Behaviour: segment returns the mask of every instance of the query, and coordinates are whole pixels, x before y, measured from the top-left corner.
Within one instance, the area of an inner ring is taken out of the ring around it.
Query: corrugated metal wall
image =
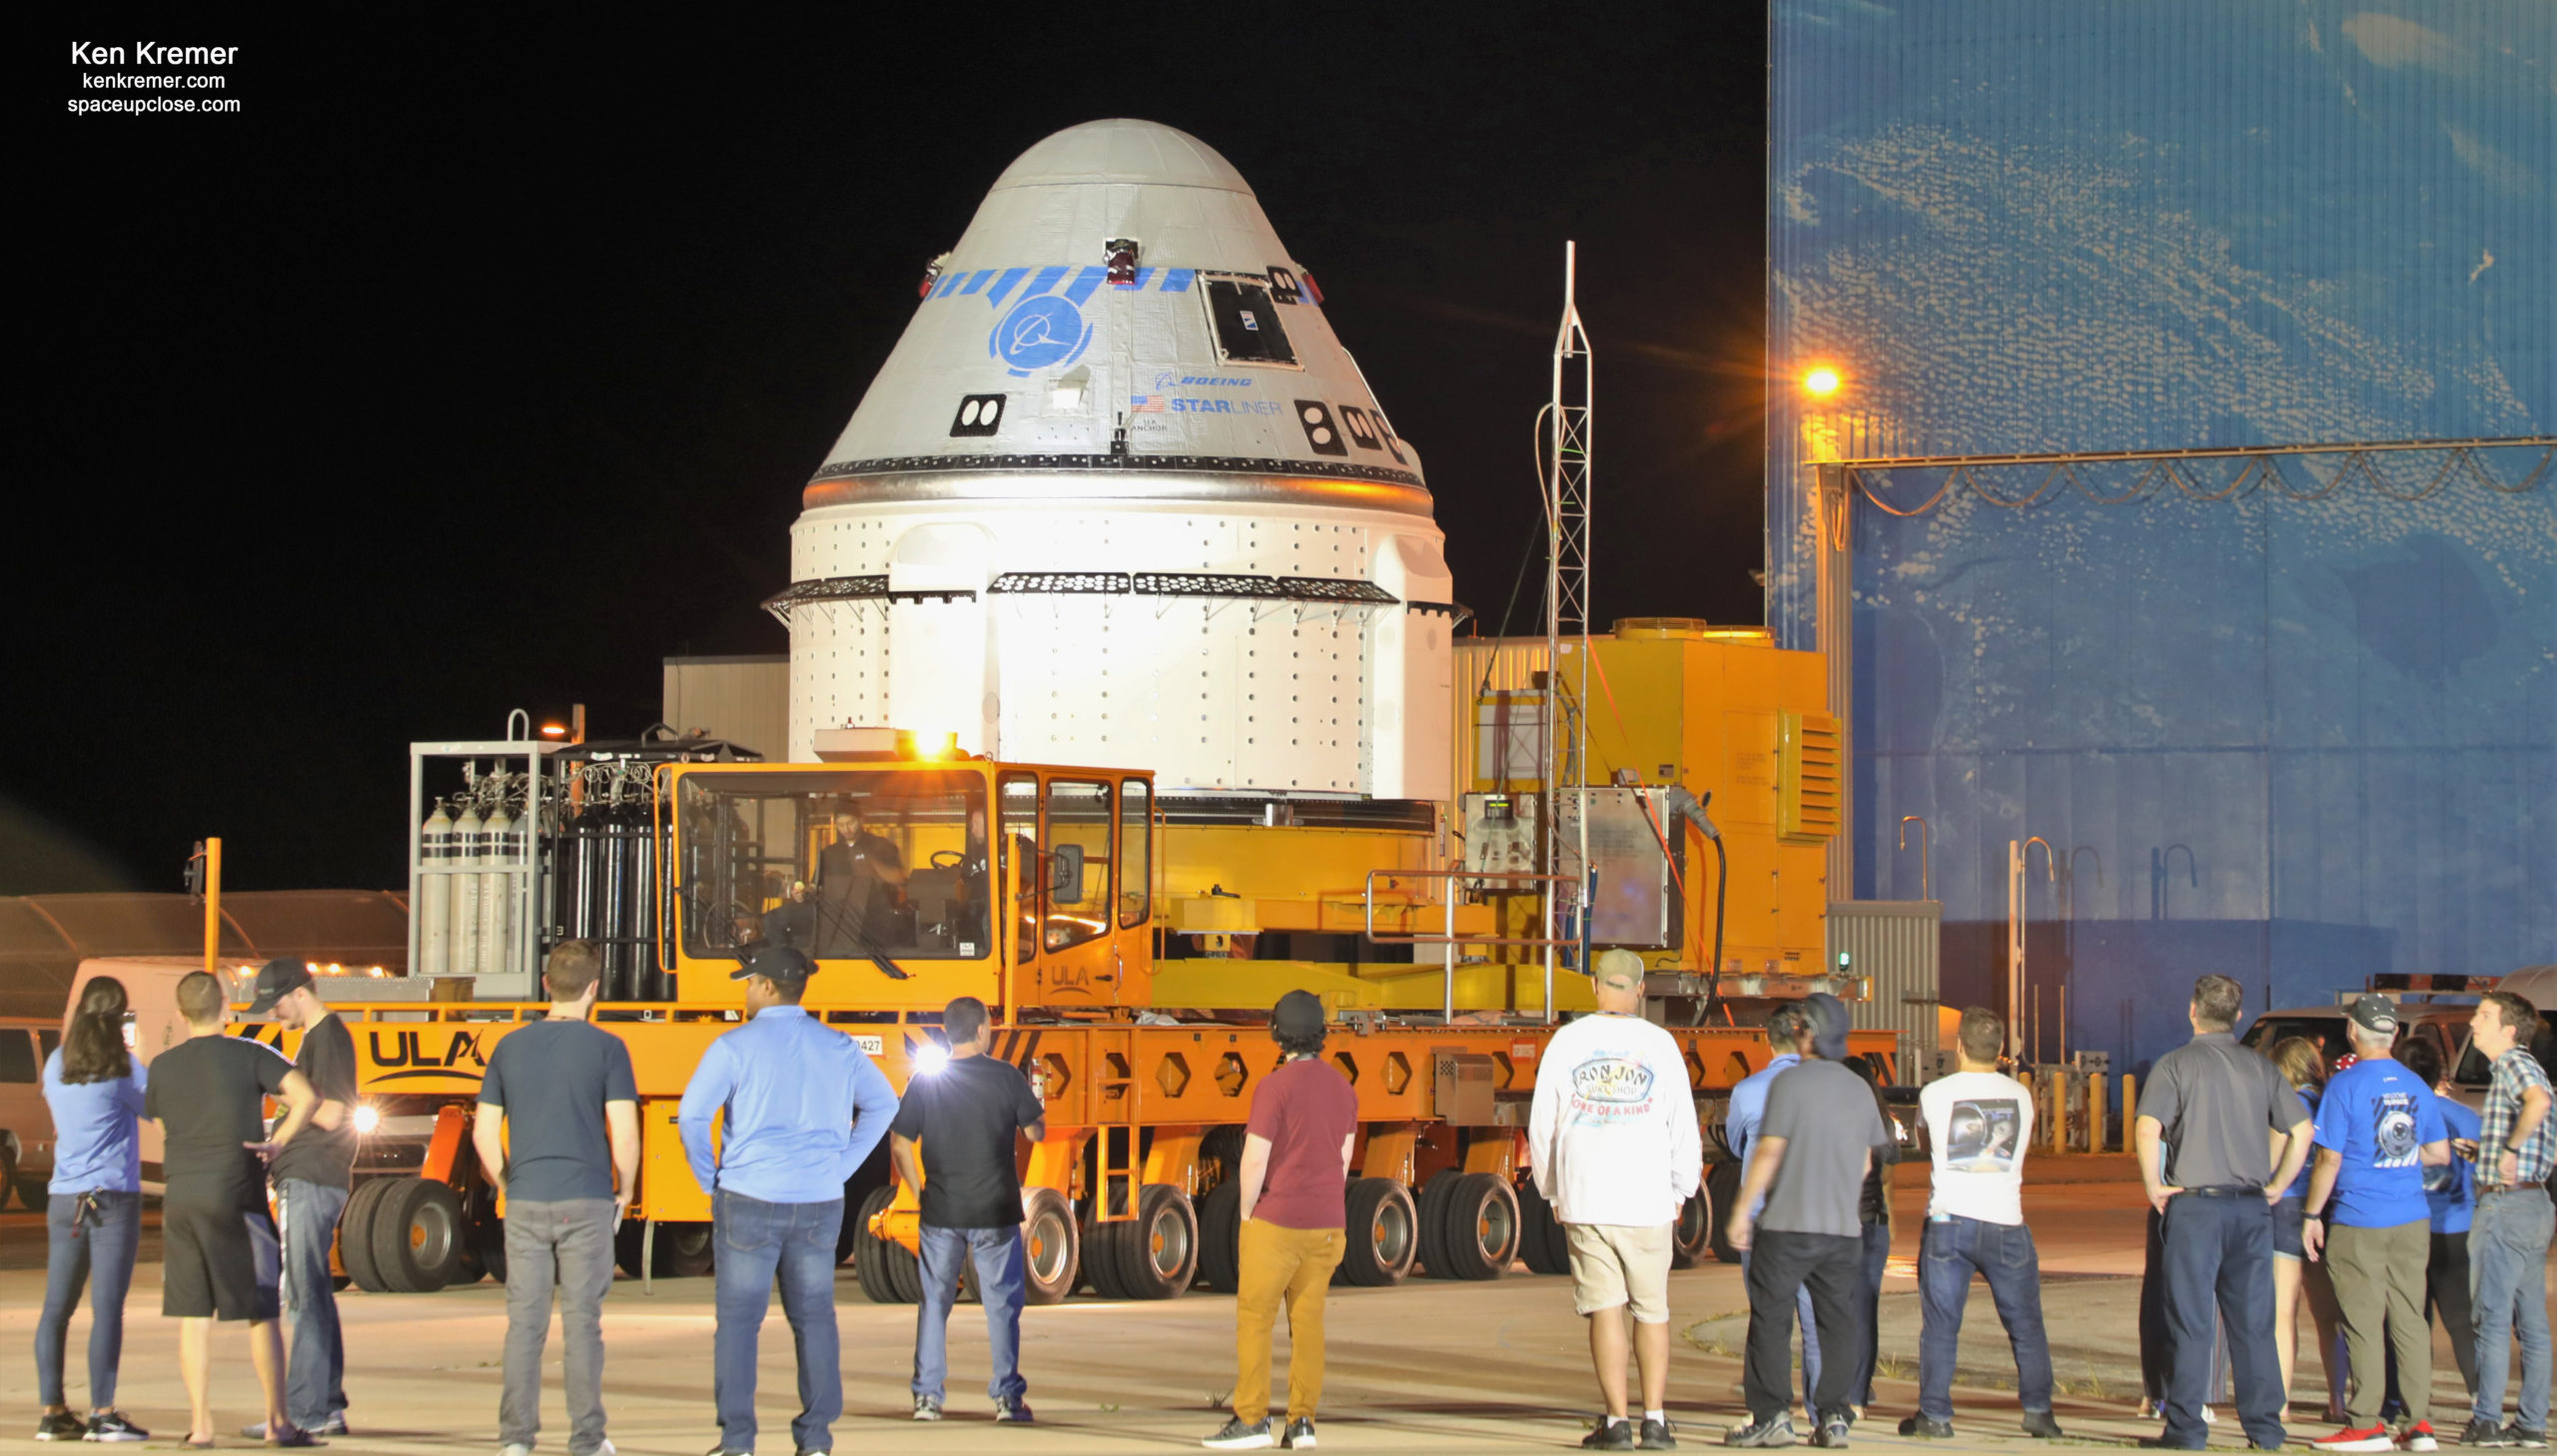
[[[769,760],[780,760],[788,753],[789,658],[785,656],[727,656],[723,657],[675,657],[663,659],[662,720],[682,734],[701,729],[709,736],[755,750]]]
[[[1787,383],[1770,384],[1770,622],[1784,646],[1815,642],[1809,462],[1839,456],[2137,448],[2543,434],[2557,427],[2557,7],[2541,3],[2232,5],[2135,0],[1904,7],[1780,0],[1772,6],[1769,376],[1834,364],[1847,387],[1815,409]],[[2066,489],[2033,509],[1999,509],[1967,488],[1907,519],[1864,504],[1852,514],[1856,894],[1890,899],[1918,892],[1918,855],[1895,847],[1902,815],[1929,818],[1949,944],[2004,920],[2006,843],[2039,834],[2058,847],[2059,883],[2036,865],[2027,914],[2065,932],[2070,1041],[2137,1070],[2181,1034],[2144,1010],[2207,970],[2240,976],[2256,1005],[2316,1000],[2374,970],[2497,973],[2557,955],[2557,489],[2503,495],[2464,479],[2410,502],[2359,479],[2320,501],[2259,489],[2207,503],[2165,487],[2117,506]]]
[[[1915,1085],[1939,1045],[1941,904],[1933,901],[1862,901],[1829,906],[1829,956],[1847,955],[1850,974],[1871,979],[1869,999],[1848,1004],[1856,1028],[1892,1030],[1901,1036],[1897,1060],[1901,1082]]]

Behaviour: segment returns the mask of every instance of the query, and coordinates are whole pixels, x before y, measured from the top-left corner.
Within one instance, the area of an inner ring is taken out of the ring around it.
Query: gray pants
[[[2324,1248],[2351,1365],[2346,1425],[2357,1430],[2376,1425],[2386,1388],[2385,1367],[2388,1351],[2394,1350],[2399,1388],[2410,1422],[2429,1421],[2432,1380],[2431,1328],[2423,1313],[2430,1242],[2428,1219],[2385,1227],[2332,1226]]]
[[[571,1424],[569,1456],[592,1456],[605,1441],[606,1421],[601,1398],[602,1344],[599,1307],[613,1280],[613,1203],[608,1197],[539,1202],[509,1200],[505,1220],[508,1319],[499,1420],[499,1445],[532,1445],[539,1427],[540,1377],[554,1288],[557,1293],[563,1340],[561,1363],[563,1390]]]

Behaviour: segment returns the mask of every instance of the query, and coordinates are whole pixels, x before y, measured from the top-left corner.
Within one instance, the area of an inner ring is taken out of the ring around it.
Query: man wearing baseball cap
[[[709,1044],[682,1097],[676,1122],[693,1175],[711,1195],[717,1245],[713,1386],[723,1452],[753,1452],[758,1428],[754,1406],[759,1335],[776,1279],[797,1355],[803,1407],[791,1425],[795,1450],[805,1454],[832,1450],[831,1424],[842,1412],[840,1349],[834,1301],[834,1275],[846,1184],[887,1131],[900,1103],[888,1081],[850,1037],[809,1016],[799,1006],[816,965],[799,949],[768,945],[756,947],[731,978],[743,982],[748,1023]],[[712,1121],[724,1113],[724,1133],[714,1147]]]
[[[307,1131],[274,1155],[269,1171],[281,1213],[283,1307],[290,1327],[286,1389],[287,1413],[295,1427],[322,1435],[346,1435],[345,1357],[331,1268],[331,1254],[340,1218],[349,1199],[358,1136],[352,1115],[359,1095],[354,1044],[346,1026],[319,997],[314,977],[299,959],[270,960],[257,974],[249,1017],[270,1018],[301,1037],[294,1063],[320,1097]],[[262,1441],[269,1433],[264,1422],[245,1428],[242,1434]]]
[[[1310,1448],[1316,1443],[1313,1418],[1319,1403],[1324,1361],[1323,1324],[1326,1288],[1344,1253],[1346,1175],[1356,1128],[1356,1094],[1341,1073],[1319,1059],[1326,1035],[1326,1012],[1319,998],[1303,989],[1287,992],[1274,1008],[1269,1032],[1281,1051],[1281,1064],[1255,1088],[1238,1177],[1241,1181],[1237,1331],[1239,1371],[1229,1423],[1202,1443],[1216,1449]],[[1270,1413],[1273,1327],[1282,1301],[1288,1313],[1291,1352],[1285,1429],[1274,1435]]]
[[[2362,995],[2350,1007],[2347,1031],[2358,1061],[2329,1082],[2315,1116],[2316,1163],[2307,1193],[2302,1241],[2307,1257],[2328,1263],[2353,1374],[2347,1395],[2344,1428],[2311,1443],[2329,1451],[2435,1450],[2438,1443],[2428,1417],[2432,1379],[2430,1327],[2423,1314],[2430,1225],[2422,1166],[2449,1161],[2448,1135],[2429,1087],[2391,1056],[2398,1020],[2395,1004],[2381,995]],[[2393,1434],[2378,1412],[2385,1390],[2383,1336],[2396,1359],[2407,1425]]]

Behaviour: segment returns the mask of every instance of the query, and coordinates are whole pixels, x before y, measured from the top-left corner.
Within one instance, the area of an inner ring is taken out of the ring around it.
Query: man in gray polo
[[[2193,1040],[2156,1061],[2139,1098],[2133,1138],[2148,1199],[2161,1215],[2166,1315],[2172,1351],[2163,1436],[2146,1445],[2202,1450],[2207,1432],[2199,1412],[2206,1400],[2215,1316],[2227,1329],[2236,1404],[2246,1435],[2256,1446],[2272,1450],[2283,1444],[2281,1381],[2272,1350],[2271,1209],[2308,1156],[2312,1132],[2303,1106],[2271,1062],[2236,1043],[2230,1031],[2242,1007],[2242,989],[2229,978],[2210,974],[2197,980],[2187,1009]],[[2267,1130],[2286,1138],[2276,1167]]]

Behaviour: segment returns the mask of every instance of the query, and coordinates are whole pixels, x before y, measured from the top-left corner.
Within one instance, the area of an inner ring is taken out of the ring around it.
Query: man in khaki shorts
[[[1665,1411],[1669,1348],[1668,1280],[1674,1227],[1683,1203],[1700,1185],[1702,1154],[1687,1067],[1669,1033],[1642,1019],[1644,968],[1637,955],[1619,949],[1599,956],[1593,977],[1598,1014],[1578,1018],[1554,1035],[1539,1069],[1528,1132],[1533,1177],[1567,1231],[1577,1311],[1589,1320],[1591,1351],[1606,1410],[1582,1445],[1598,1450],[1674,1450],[1676,1443]],[[1639,1430],[1629,1421],[1626,1369],[1629,1350],[1640,1369],[1644,1405]]]

